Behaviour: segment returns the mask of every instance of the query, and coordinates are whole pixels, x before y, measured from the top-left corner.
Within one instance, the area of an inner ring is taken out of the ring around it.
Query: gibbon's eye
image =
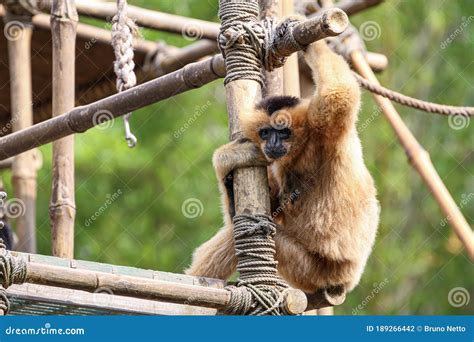
[[[291,130],[287,128],[283,128],[285,129],[279,130],[279,135],[281,139],[288,139],[291,135]]]
[[[266,140],[268,138],[269,134],[269,129],[264,128],[259,131],[259,135],[261,139]]]

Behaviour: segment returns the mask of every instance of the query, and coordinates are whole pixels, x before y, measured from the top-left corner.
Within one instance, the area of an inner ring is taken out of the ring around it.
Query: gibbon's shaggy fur
[[[302,100],[291,97],[273,97],[263,100],[253,111],[240,119],[245,138],[222,146],[215,152],[213,160],[223,199],[225,226],[212,238],[196,250],[188,274],[226,279],[236,270],[236,260],[229,199],[226,193],[225,179],[234,168],[267,164],[272,202],[273,219],[279,224],[275,238],[279,274],[291,285],[308,293],[331,286],[342,285],[350,292],[358,283],[372,249],[378,225],[380,211],[373,180],[364,163],[360,141],[356,129],[356,122],[360,104],[360,89],[346,62],[328,48],[323,40],[308,46],[305,57],[312,70],[317,89],[310,100]],[[271,158],[272,152],[268,147],[271,139],[279,157]]]

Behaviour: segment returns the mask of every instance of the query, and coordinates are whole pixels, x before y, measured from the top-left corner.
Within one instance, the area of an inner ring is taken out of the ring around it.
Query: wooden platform
[[[11,303],[10,315],[118,315],[122,314],[145,315],[216,315],[216,309],[206,308],[190,305],[186,305],[121,296],[116,295],[107,288],[101,288],[94,293],[84,291],[32,284],[12,285],[6,290]],[[21,257],[26,261],[70,268],[133,276],[142,278],[153,279],[197,286],[223,288],[226,284],[221,280],[211,279],[157,271],[85,261],[65,259],[47,256],[12,252],[13,255]]]

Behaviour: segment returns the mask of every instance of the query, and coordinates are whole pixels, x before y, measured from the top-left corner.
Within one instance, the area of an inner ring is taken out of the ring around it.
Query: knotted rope
[[[242,214],[234,216],[234,233],[236,254],[238,259],[237,269],[240,275],[236,286],[229,286],[225,287],[231,292],[231,299],[226,313],[231,314],[254,315],[281,315],[286,313],[283,307],[286,292],[290,287],[277,275],[277,263],[274,259],[275,253],[275,243],[273,239],[276,232],[276,226],[267,215],[252,215]]]
[[[367,80],[358,74],[353,72],[355,78],[362,87],[376,94],[380,95],[400,104],[431,113],[435,113],[448,116],[463,116],[465,117],[474,116],[474,107],[452,106],[425,101],[408,96],[373,83]]]
[[[268,71],[283,66],[288,55],[295,51],[303,48],[294,38],[292,31],[294,26],[301,21],[301,17],[289,17],[278,23],[272,18],[267,18],[260,22],[256,20],[259,14],[259,5],[255,2],[228,1],[220,3],[219,14],[222,23],[218,39],[218,45],[226,61],[227,74],[225,80],[225,84],[238,79],[245,79],[257,81],[264,87],[263,76],[261,69],[262,65]],[[284,40],[291,52],[279,50],[275,43]]]
[[[7,296],[6,289],[14,283],[17,284],[25,283],[27,273],[26,262],[20,258],[14,258],[7,249],[2,239],[0,239],[0,310],[2,310],[4,314],[8,313],[10,306],[9,300]],[[3,207],[6,196],[6,192],[0,192],[0,207]],[[4,223],[0,220],[0,229],[4,228]]]
[[[116,84],[117,90],[120,92],[131,88],[136,85],[136,76],[134,72],[134,66],[133,35],[138,32],[136,24],[127,15],[127,0],[117,0],[117,14],[113,17],[112,34],[112,44],[115,56],[114,70],[117,77]],[[135,147],[137,140],[131,131],[129,120],[132,113],[127,113],[124,117],[125,138],[129,147]]]
[[[451,106],[425,101],[408,96],[373,83],[364,78],[355,72],[352,73],[362,87],[376,94],[380,95],[400,104],[431,113],[436,113],[449,116],[458,115],[464,116],[466,117],[474,115],[474,107]],[[336,37],[326,38],[327,44],[337,53],[343,56],[349,63],[351,59],[351,53],[354,51],[361,51],[365,54],[366,50],[365,45],[358,32],[351,24],[343,33]]]

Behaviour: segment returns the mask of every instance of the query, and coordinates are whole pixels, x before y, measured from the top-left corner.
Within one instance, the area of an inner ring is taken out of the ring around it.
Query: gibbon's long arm
[[[327,45],[324,41],[319,41],[310,45],[305,52],[305,58],[312,71],[314,81],[316,85],[316,90],[310,102],[308,112],[309,124],[334,143],[342,137],[354,126],[360,104],[360,89],[358,83],[352,75],[349,67],[342,57],[334,53]]]

